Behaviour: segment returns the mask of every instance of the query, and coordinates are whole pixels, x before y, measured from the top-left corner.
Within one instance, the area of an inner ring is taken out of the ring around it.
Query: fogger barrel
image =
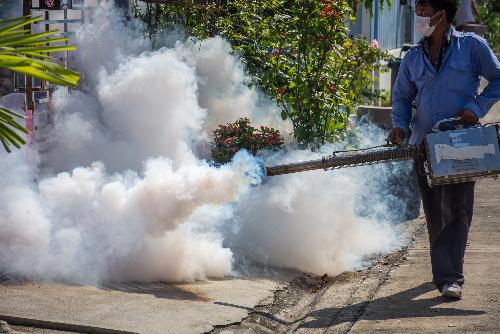
[[[371,149],[335,152],[331,155],[315,160],[268,167],[266,167],[267,176],[273,176],[300,172],[321,169],[325,170],[330,169],[367,165],[377,163],[415,159],[418,155],[418,151],[417,146],[409,145],[403,146],[389,146],[381,148],[380,147]]]
[[[488,124],[483,126],[463,127],[457,127],[451,123],[454,119],[447,119],[437,123],[432,132],[426,135],[421,150],[412,145],[396,146],[385,145],[361,150],[335,152],[330,156],[326,156],[321,159],[270,167],[266,168],[268,176],[272,176],[319,169],[330,169],[359,166],[385,162],[418,159],[419,163],[419,173],[425,173],[429,186],[467,182],[486,177],[497,177],[500,173],[500,127],[496,124]],[[455,128],[451,130],[442,130],[451,124]]]

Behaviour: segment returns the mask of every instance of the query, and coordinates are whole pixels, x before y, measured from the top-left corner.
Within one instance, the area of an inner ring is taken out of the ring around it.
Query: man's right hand
[[[396,127],[397,128],[392,128],[389,132],[388,138],[392,144],[399,145],[402,143],[405,138],[405,133],[403,130],[403,129]]]

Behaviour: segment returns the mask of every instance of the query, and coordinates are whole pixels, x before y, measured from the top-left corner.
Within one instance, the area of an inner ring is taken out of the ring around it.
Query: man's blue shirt
[[[453,117],[464,108],[469,109],[482,119],[490,109],[500,98],[500,63],[484,39],[472,33],[457,32],[453,28],[451,42],[446,51],[438,73],[425,54],[423,48],[423,43],[420,43],[406,54],[402,62],[393,90],[393,107],[392,116],[393,126],[401,128],[408,134],[411,127],[410,144],[420,144],[436,122],[443,119]],[[489,83],[482,93],[478,95],[480,76],[484,77]],[[416,111],[412,120],[412,103],[415,99],[416,103]]]

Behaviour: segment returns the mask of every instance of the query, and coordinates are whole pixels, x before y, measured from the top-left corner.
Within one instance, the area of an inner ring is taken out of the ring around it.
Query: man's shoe
[[[447,284],[443,287],[442,292],[442,296],[444,297],[456,299],[460,299],[462,296],[462,287],[456,283],[452,283],[454,284]]]

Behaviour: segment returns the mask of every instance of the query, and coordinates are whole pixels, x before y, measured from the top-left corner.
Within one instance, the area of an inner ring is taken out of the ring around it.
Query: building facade
[[[390,7],[386,2],[382,8],[377,0],[373,2],[373,14],[366,10],[360,5],[356,14],[356,20],[351,25],[351,34],[364,36],[368,41],[377,40],[380,48],[387,51],[392,55],[396,57],[402,56],[401,49],[404,44],[415,45],[421,37],[415,30],[415,21],[414,0],[392,0],[392,4]],[[379,79],[377,88],[391,91],[391,73],[389,71],[384,73],[378,73]]]

